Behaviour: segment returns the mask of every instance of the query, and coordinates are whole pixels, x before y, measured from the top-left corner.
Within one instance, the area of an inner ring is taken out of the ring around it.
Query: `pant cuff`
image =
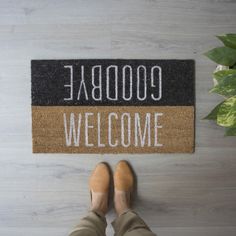
[[[107,223],[104,213],[100,212],[102,211],[94,210],[89,211],[95,214],[107,225]]]
[[[114,220],[111,222],[113,228],[115,232],[117,232],[119,228],[120,223],[119,225],[119,223],[122,217],[129,212],[131,212],[135,214],[136,214],[136,212],[130,209],[127,210],[121,214]]]

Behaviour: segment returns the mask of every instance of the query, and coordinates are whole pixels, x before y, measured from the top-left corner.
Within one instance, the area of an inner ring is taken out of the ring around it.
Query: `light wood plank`
[[[16,1],[0,0],[0,141],[0,234],[8,236],[16,235],[55,236],[66,235],[70,230],[86,212],[89,204],[89,194],[87,188],[87,181],[91,171],[98,161],[108,161],[113,167],[119,159],[126,159],[130,161],[138,175],[138,194],[135,204],[136,209],[154,231],[162,236],[178,235],[185,236],[209,236],[236,235],[236,213],[235,202],[236,194],[236,146],[235,138],[223,138],[223,129],[210,122],[200,120],[222,99],[215,95],[209,95],[208,91],[212,85],[211,74],[216,66],[201,54],[209,49],[221,44],[213,36],[217,34],[235,31],[236,13],[236,2],[232,0],[208,0],[204,1],[186,0],[86,0],[64,0],[58,1],[40,0],[26,0]],[[182,59],[191,58],[196,60],[196,152],[192,154],[110,155],[49,155],[32,155],[31,148],[30,59],[55,59],[57,58],[140,58],[157,59],[178,58]],[[108,222],[112,221],[115,216],[113,211],[108,216]],[[113,235],[110,225],[107,230],[107,235]]]

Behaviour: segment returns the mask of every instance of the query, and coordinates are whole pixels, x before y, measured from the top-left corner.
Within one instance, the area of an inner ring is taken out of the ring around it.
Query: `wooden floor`
[[[236,236],[236,138],[223,137],[223,130],[212,123],[200,120],[221,98],[215,95],[209,95],[208,90],[212,87],[211,73],[216,65],[205,58],[201,53],[220,44],[213,36],[221,33],[236,32],[236,0],[125,0],[21,0],[17,1],[1,0],[0,5],[0,235],[9,236],[65,236],[86,212],[89,200],[87,185],[88,176],[97,162],[105,160],[113,166],[119,159],[128,159],[138,174],[138,195],[135,207],[158,236]],[[191,58],[196,60],[196,152],[192,154],[110,155],[33,155],[31,151],[31,112],[30,83],[30,59],[54,59],[74,58],[119,58],[180,59]],[[114,217],[114,212],[108,215],[109,223]],[[108,226],[108,235],[112,235],[112,228]]]

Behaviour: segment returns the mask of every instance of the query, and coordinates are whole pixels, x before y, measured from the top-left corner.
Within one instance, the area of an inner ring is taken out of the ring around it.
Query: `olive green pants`
[[[156,236],[148,227],[142,219],[134,212],[130,210],[129,210],[118,217],[112,224],[113,227],[115,232],[115,236]],[[95,212],[91,211],[85,218],[81,219],[80,223],[77,225],[75,229],[71,232],[69,236],[105,236],[105,232],[107,224],[104,215],[98,212]]]

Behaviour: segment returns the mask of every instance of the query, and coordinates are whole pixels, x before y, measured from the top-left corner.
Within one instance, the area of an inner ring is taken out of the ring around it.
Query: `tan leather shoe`
[[[118,161],[114,174],[114,188],[117,190],[127,192],[132,192],[134,187],[134,178],[133,173],[128,162],[127,162],[123,160],[119,162]]]
[[[117,165],[114,174],[114,202],[116,211],[118,215],[119,215],[131,208],[131,196],[134,189],[134,176],[130,166],[127,161],[121,160]]]
[[[91,209],[97,211],[101,212],[105,214],[107,212],[108,208],[109,189],[110,185],[110,178],[111,180],[110,174],[110,170],[107,164],[102,162],[95,167],[95,168],[90,177],[89,181],[89,185],[91,196],[91,205],[92,203]]]
[[[96,192],[105,193],[109,191],[110,181],[110,171],[108,166],[106,163],[100,162],[102,163],[97,164],[90,177],[89,184],[90,190],[94,192]]]

